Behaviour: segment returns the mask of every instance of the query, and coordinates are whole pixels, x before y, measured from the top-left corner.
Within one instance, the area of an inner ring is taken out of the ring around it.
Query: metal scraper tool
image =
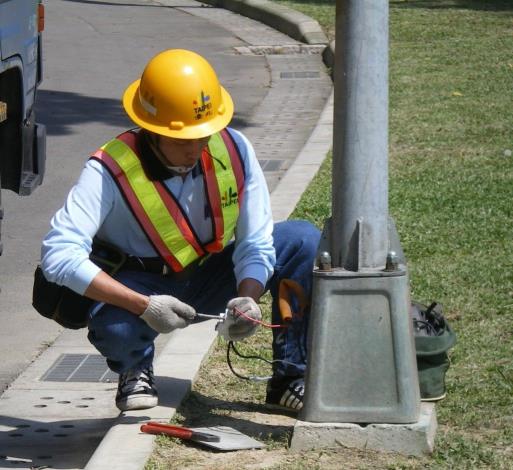
[[[266,445],[252,438],[233,428],[226,426],[212,426],[210,427],[192,428],[190,429],[196,432],[211,435],[219,436],[219,441],[203,441],[199,438],[194,440],[196,443],[210,447],[218,450],[227,451],[249,449],[255,449],[264,448]]]

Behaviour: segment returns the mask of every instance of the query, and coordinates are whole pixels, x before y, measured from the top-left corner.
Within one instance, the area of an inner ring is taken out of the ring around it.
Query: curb
[[[174,331],[155,361],[155,371],[156,385],[161,397],[165,397],[165,402],[154,408],[150,409],[122,412],[115,421],[100,443],[86,465],[84,470],[139,470],[143,468],[154,447],[155,436],[140,432],[140,427],[142,423],[148,420],[167,422],[173,417],[181,403],[191,390],[202,363],[208,358],[217,336],[215,328],[216,320],[209,320],[204,322],[196,323],[183,330]],[[112,455],[117,456],[113,461]]]
[[[158,407],[153,410],[142,410],[138,412],[122,413],[117,419],[87,463],[85,470],[141,470],[153,452],[155,437],[137,432],[140,425],[140,419],[147,419],[150,414],[157,419],[169,421],[174,415],[178,407],[190,391],[202,362],[207,360],[217,337],[217,332],[212,332],[212,323],[205,321],[200,331],[201,341],[190,336],[191,331],[184,330],[173,334],[156,361],[156,376],[177,377],[186,382],[182,388],[165,390],[159,385],[159,390],[173,395],[173,407]],[[322,163],[332,144],[333,92],[328,99],[316,125],[301,151],[278,185],[271,193],[271,204],[275,221],[287,219],[294,209],[302,194]],[[334,41],[330,44],[317,21],[299,12],[266,0],[200,0],[204,3],[229,10],[265,24],[297,40],[310,45],[325,45],[322,55],[325,66],[332,68],[334,59]],[[177,344],[182,346],[181,352],[186,354],[181,358],[190,361],[192,351],[188,351],[186,345],[194,345],[195,351],[199,344],[201,351],[195,355],[186,370],[177,371],[171,364],[176,364]],[[117,464],[110,458],[114,453],[117,458]],[[204,330],[210,324],[209,331]]]
[[[299,41],[309,44],[321,44],[328,45],[328,40],[317,21],[308,16],[279,4],[266,0],[200,0],[204,3],[214,6],[223,8],[253,19],[269,26]]]
[[[329,97],[316,125],[307,141],[289,169],[271,193],[271,203],[273,218],[276,221],[286,220],[294,210],[304,191],[314,177],[332,146],[333,118],[333,104],[334,98],[333,91]]]
[[[331,77],[333,82],[333,71],[335,60],[335,40],[334,40],[329,43],[329,44],[324,50],[322,53],[323,61],[326,66],[331,69]]]

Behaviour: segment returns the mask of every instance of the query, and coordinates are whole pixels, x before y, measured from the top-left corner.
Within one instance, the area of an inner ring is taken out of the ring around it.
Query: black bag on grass
[[[446,394],[445,376],[450,364],[448,354],[448,350],[456,344],[456,337],[442,313],[442,306],[435,301],[428,306],[412,301],[411,312],[413,324],[420,392],[422,401],[436,401],[444,398]]]
[[[38,313],[47,318],[54,320],[62,326],[71,329],[79,329],[87,326],[87,322],[88,310],[94,301],[75,292],[65,286],[61,286],[47,280],[39,264],[35,271],[33,289],[32,304]],[[104,271],[112,275],[119,270],[126,260],[126,255],[113,245],[99,240],[95,239],[93,243],[92,253],[89,258]]]

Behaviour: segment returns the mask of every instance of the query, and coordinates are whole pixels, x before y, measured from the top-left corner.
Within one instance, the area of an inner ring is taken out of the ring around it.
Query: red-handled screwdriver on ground
[[[186,440],[210,442],[220,442],[220,437],[216,435],[197,431],[184,427],[150,421],[140,427],[141,432],[158,435],[162,434]]]

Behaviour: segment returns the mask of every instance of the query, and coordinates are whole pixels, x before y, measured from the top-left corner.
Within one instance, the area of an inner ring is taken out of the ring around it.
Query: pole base
[[[370,449],[375,451],[396,453],[409,456],[421,456],[432,453],[434,449],[434,442],[437,426],[435,404],[423,402],[421,406],[421,413],[418,421],[410,424],[375,424],[361,425],[353,423],[316,423],[297,420],[295,425],[290,445],[291,451],[299,451],[323,448],[333,448],[344,447],[362,449]]]

